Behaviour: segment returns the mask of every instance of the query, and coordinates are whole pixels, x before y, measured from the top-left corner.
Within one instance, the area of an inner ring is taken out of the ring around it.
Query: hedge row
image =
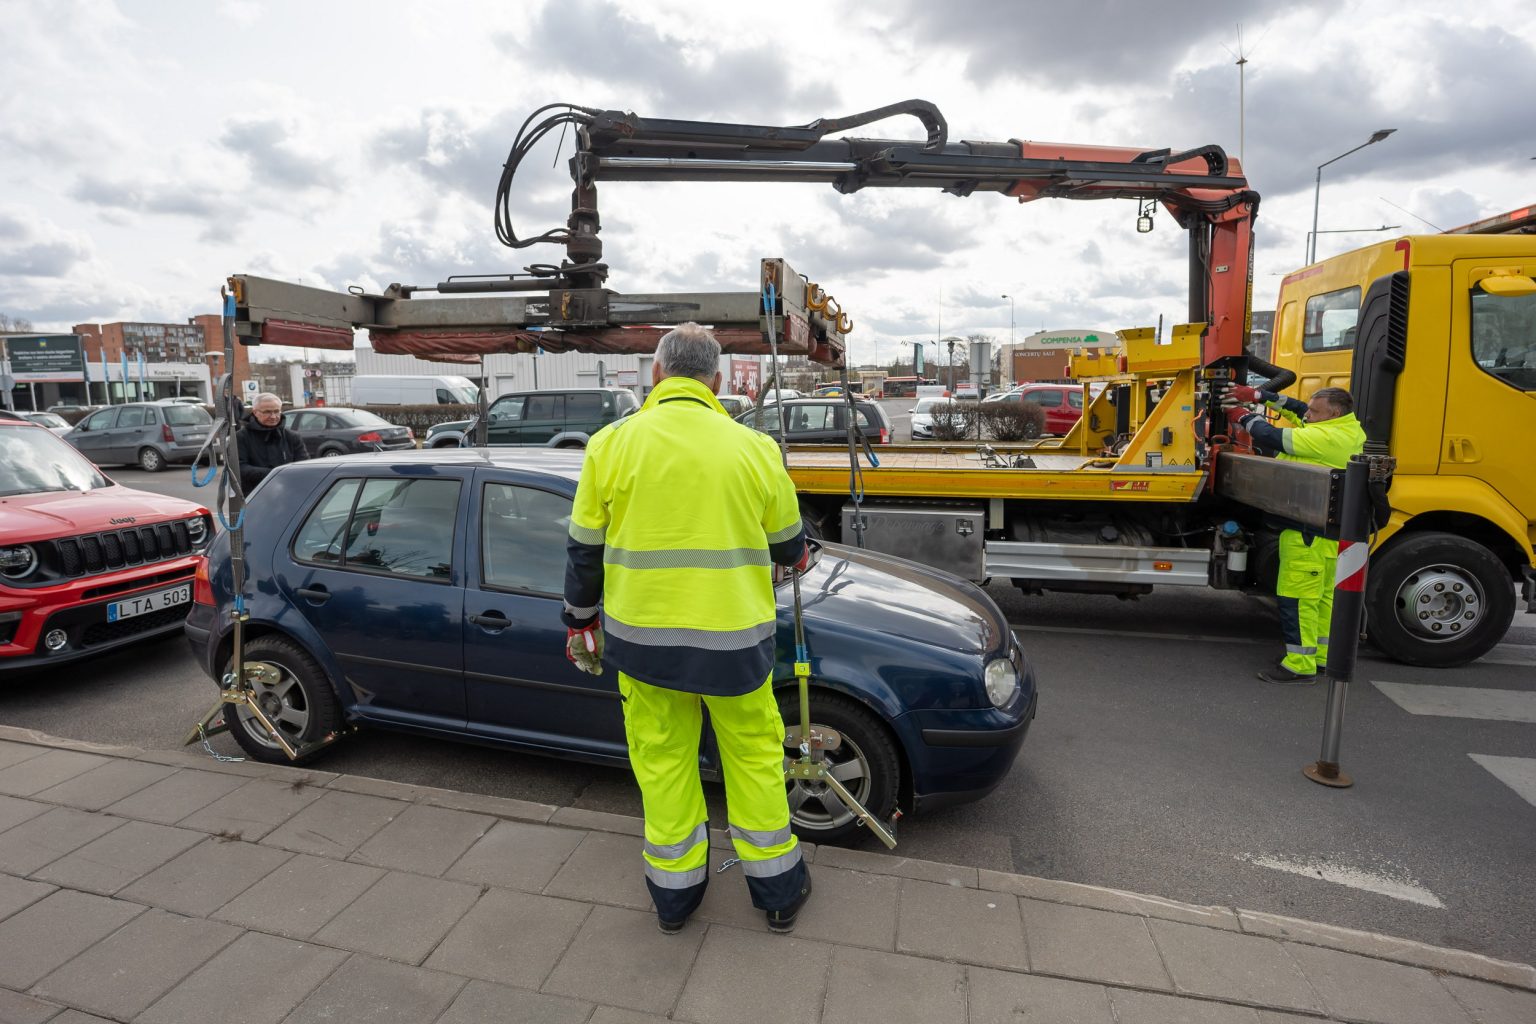
[[[984,434],[998,441],[1019,441],[1040,437],[1044,431],[1046,417],[1043,409],[1034,402],[979,403],[968,401],[960,401],[934,406],[932,413],[934,439],[952,441],[980,437]]]

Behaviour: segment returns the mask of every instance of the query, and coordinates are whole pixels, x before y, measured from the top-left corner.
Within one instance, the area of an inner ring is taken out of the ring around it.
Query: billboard
[[[1116,331],[1084,329],[1065,329],[1063,330],[1041,331],[1026,337],[1021,343],[1025,347],[1050,349],[1065,348],[1077,348],[1093,346],[1117,346],[1121,343]]]
[[[79,338],[73,334],[40,336],[8,337],[4,339],[13,377],[17,382],[79,381],[84,379],[84,359]]]
[[[731,358],[729,379],[723,385],[729,394],[746,395],[755,400],[761,385],[761,364],[757,359],[741,358]]]

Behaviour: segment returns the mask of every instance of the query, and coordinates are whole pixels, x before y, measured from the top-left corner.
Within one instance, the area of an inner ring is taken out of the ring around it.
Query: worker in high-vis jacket
[[[653,389],[640,410],[596,433],[588,443],[568,531],[564,614],[568,656],[581,670],[601,674],[604,661],[616,669],[632,766],[644,804],[644,873],[663,933],[677,933],[703,898],[709,873],[706,807],[698,771],[702,708],[707,707],[720,754],[730,835],[754,905],[765,912],[770,930],[789,931],[812,886],[791,822],[784,777],[785,730],[771,684],[776,628],[773,564],[804,570],[809,561],[796,495],[772,438],[734,421],[718,401],[720,345],[704,327],[687,322],[662,337],[655,353]]]
[[[1366,433],[1353,412],[1353,397],[1343,388],[1329,387],[1315,391],[1308,402],[1245,386],[1236,386],[1227,393],[1228,419],[1248,432],[1257,450],[1275,454],[1276,458],[1344,469],[1352,456],[1362,451]],[[1319,668],[1326,667],[1339,543],[1302,526],[1282,530],[1279,539],[1279,571],[1276,592],[1285,650],[1284,656],[1275,667],[1257,673],[1261,681],[1307,685],[1317,682]],[[1270,424],[1264,414],[1237,403],[1260,403],[1276,411],[1287,426]]]

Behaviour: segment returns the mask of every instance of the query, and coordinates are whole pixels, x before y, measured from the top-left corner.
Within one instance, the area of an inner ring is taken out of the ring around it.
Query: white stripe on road
[[[1536,646],[1519,644],[1498,644],[1486,655],[1476,660],[1475,664],[1485,664],[1536,667]]]
[[[1265,856],[1239,855],[1239,859],[1246,860],[1258,866],[1312,878],[1436,909],[1445,909],[1442,901],[1428,889],[1404,878],[1394,878],[1378,873],[1319,860],[1300,862]]]
[[[1507,756],[1476,754],[1468,754],[1472,759],[1517,793],[1521,798],[1536,807],[1536,759]]]
[[[1514,690],[1396,683],[1372,680],[1374,686],[1409,714],[1500,721],[1536,723],[1536,692]]]

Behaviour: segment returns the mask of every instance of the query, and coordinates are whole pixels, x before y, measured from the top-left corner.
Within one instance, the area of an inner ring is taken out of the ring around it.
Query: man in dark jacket
[[[307,459],[308,455],[298,434],[284,427],[281,418],[281,399],[274,394],[264,393],[257,396],[250,412],[242,420],[237,439],[242,490],[247,493],[254,489],[271,470],[288,463]]]

